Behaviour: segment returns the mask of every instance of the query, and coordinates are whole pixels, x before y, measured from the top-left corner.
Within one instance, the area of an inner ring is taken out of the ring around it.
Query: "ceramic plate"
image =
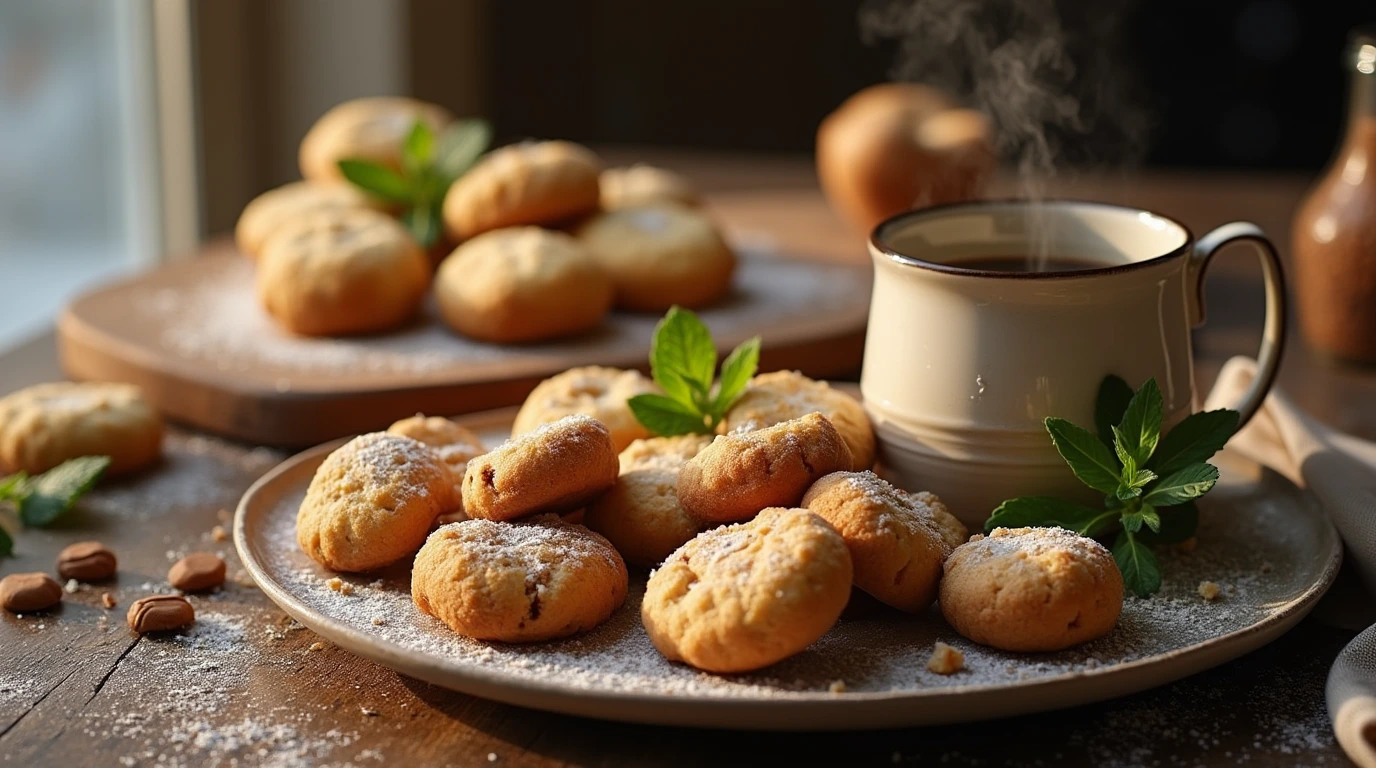
[[[638,608],[646,575],[633,573],[627,603],[606,623],[585,636],[520,646],[465,639],[414,608],[409,597],[409,562],[367,575],[341,575],[353,592],[347,595],[326,585],[333,574],[314,563],[296,546],[295,515],[315,469],[339,442],[298,453],[251,486],[237,509],[234,538],[243,562],[266,594],[290,615],[331,642],[401,673],[461,692],[516,705],[589,717],[646,723],[742,729],[867,729],[986,719],[1072,706],[1140,691],[1213,667],[1262,646],[1298,623],[1330,585],[1342,559],[1338,537],[1310,496],[1280,477],[1225,452],[1219,457],[1224,479],[1205,503],[1195,552],[1162,551],[1164,589],[1151,599],[1128,598],[1118,626],[1110,635],[1076,649],[1053,654],[1013,654],[986,649],[964,640],[946,625],[935,608],[920,616],[901,615],[858,595],[837,626],[801,654],[752,674],[718,676],[666,661],[652,647],[641,626]],[[508,435],[514,408],[461,418],[492,446]],[[963,651],[966,670],[946,677],[928,671],[924,665],[937,639]],[[1219,584],[1223,594],[1217,601],[1204,601],[1196,591],[1203,580]]]

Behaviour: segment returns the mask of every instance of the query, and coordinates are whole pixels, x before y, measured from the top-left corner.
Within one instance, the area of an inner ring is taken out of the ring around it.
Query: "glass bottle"
[[[1329,168],[1301,205],[1293,224],[1294,281],[1302,330],[1310,347],[1331,358],[1360,363],[1376,363],[1376,166],[1376,45],[1376,27],[1366,27],[1353,31],[1345,59],[1351,81],[1346,134]]]

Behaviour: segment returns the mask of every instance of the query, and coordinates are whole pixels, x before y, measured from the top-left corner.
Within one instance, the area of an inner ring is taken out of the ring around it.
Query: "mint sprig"
[[[338,167],[346,179],[370,195],[385,202],[402,206],[401,221],[424,248],[437,243],[441,233],[441,210],[444,197],[452,183],[470,169],[487,149],[491,140],[491,128],[484,120],[470,119],[455,122],[437,136],[424,121],[416,121],[402,143],[401,171],[367,159],[345,159],[338,161]]]
[[[1217,468],[1205,462],[1223,447],[1238,427],[1239,413],[1227,409],[1192,414],[1162,437],[1163,399],[1155,380],[1151,378],[1134,393],[1120,377],[1108,376],[1100,386],[1095,409],[1096,435],[1063,419],[1049,417],[1043,422],[1058,452],[1081,483],[1105,495],[1103,510],[1051,497],[1025,497],[1004,501],[984,524],[986,533],[996,527],[1061,527],[1086,536],[1112,540],[1111,550],[1127,587],[1141,598],[1155,593],[1161,586],[1160,565],[1150,547],[1156,544],[1178,543],[1195,535],[1199,513],[1193,501],[1210,491],[1220,478]]]
[[[0,501],[14,505],[23,524],[28,527],[43,527],[49,525],[73,508],[78,500],[96,484],[110,464],[109,456],[88,456],[69,460],[41,474],[31,477],[22,472],[0,479]],[[13,555],[13,541],[8,533],[0,527],[0,556]]]
[[[637,395],[627,401],[637,420],[654,434],[665,436],[688,434],[713,434],[727,412],[743,393],[758,367],[760,339],[757,335],[736,347],[722,362],[719,378],[715,380],[717,353],[710,331],[693,312],[675,306],[657,323],[651,346],[650,363],[652,377],[665,393]]]

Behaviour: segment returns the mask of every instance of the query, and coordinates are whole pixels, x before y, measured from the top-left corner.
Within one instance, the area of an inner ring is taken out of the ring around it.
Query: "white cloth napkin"
[[[1348,563],[1355,568],[1369,595],[1376,595],[1376,444],[1334,431],[1306,415],[1274,388],[1263,406],[1250,423],[1230,441],[1229,448],[1281,474],[1312,492],[1346,544]],[[1376,768],[1376,625],[1359,634],[1337,657],[1327,681],[1327,704],[1337,739],[1351,759],[1362,768]],[[1226,407],[1236,402],[1256,374],[1256,363],[1249,358],[1234,358],[1225,364],[1205,404],[1208,409]]]

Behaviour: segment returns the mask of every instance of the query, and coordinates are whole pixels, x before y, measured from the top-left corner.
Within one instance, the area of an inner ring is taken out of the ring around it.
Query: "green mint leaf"
[[[1138,467],[1135,455],[1126,449],[1124,442],[1120,439],[1118,426],[1114,426],[1110,428],[1114,438],[1112,447],[1121,467],[1120,476],[1125,487],[1130,487],[1130,479],[1136,475]]]
[[[1022,497],[1003,502],[993,512],[984,525],[985,534],[998,527],[1014,528],[1025,527],[1060,527],[1087,536],[1097,535],[1118,519],[1118,512],[1099,510],[1073,502],[1051,497]]]
[[[715,419],[720,419],[742,395],[758,367],[761,342],[760,336],[755,336],[736,347],[722,363],[716,395],[713,402],[712,414]]]
[[[401,220],[422,247],[427,249],[431,247],[438,241],[441,231],[441,215],[437,207],[433,205],[423,205],[409,208],[401,214]]]
[[[388,167],[366,160],[347,159],[338,161],[337,165],[346,179],[364,191],[384,201],[403,204],[411,202],[413,195],[409,184],[400,174]]]
[[[657,325],[651,345],[650,360],[652,376],[669,397],[702,411],[701,405],[710,391],[716,366],[716,352],[709,329],[691,312],[674,305]]]
[[[492,133],[490,125],[482,119],[468,119],[455,122],[443,131],[438,140],[435,152],[434,167],[447,182],[451,182],[464,174],[475,164],[491,143]]]
[[[25,488],[28,475],[22,471],[15,474],[0,479],[0,501],[19,501],[25,494]]]
[[[416,172],[426,168],[430,165],[434,150],[435,140],[434,135],[427,123],[422,120],[416,120],[403,142],[402,151],[403,166],[409,171]]]
[[[629,398],[627,403],[636,419],[644,426],[656,435],[669,436],[688,434],[711,434],[704,416],[687,405],[665,396],[653,394],[643,394]]]
[[[20,518],[26,526],[39,527],[46,526],[71,509],[79,498],[93,487],[109,466],[111,459],[107,456],[88,456],[66,461],[54,468],[31,479],[27,484],[28,493],[19,503]]]
[[[1159,590],[1161,585],[1161,577],[1159,564],[1155,556],[1145,544],[1137,540],[1132,533],[1125,529],[1119,533],[1111,551],[1123,577],[1125,586],[1139,597],[1147,597]]]
[[[1199,514],[1197,506],[1191,501],[1177,506],[1157,509],[1160,520],[1158,531],[1144,531],[1138,538],[1147,545],[1165,544],[1173,544],[1185,541],[1195,535],[1198,525]]]
[[[1169,506],[1180,504],[1203,495],[1213,488],[1219,478],[1218,468],[1208,464],[1200,463],[1187,466],[1163,478],[1152,487],[1143,498],[1144,502],[1156,506]]]
[[[1140,489],[1158,477],[1150,470],[1137,470],[1133,477],[1126,479],[1126,483],[1129,488]]]
[[[1158,443],[1162,421],[1163,399],[1155,378],[1149,378],[1135,394],[1129,403],[1118,426],[1113,431],[1116,448],[1121,455],[1125,454],[1134,458],[1135,466],[1146,466]]]
[[[1063,419],[1048,417],[1044,422],[1056,448],[1076,476],[1087,486],[1106,494],[1115,494],[1120,484],[1120,468],[1116,459],[1106,446],[1089,432]]]
[[[1222,409],[1193,414],[1182,421],[1169,431],[1161,441],[1149,466],[1163,477],[1191,465],[1206,461],[1222,448],[1238,428],[1239,413],[1228,409]]]
[[[1143,504],[1137,509],[1130,509],[1122,512],[1121,521],[1124,529],[1134,534],[1142,530],[1144,523],[1152,532],[1159,531],[1161,524],[1161,520],[1156,510],[1149,505]]]
[[[13,556],[14,543],[12,538],[2,525],[0,528],[0,557],[6,557]]]
[[[1133,391],[1124,379],[1114,375],[1109,375],[1102,381],[1096,398],[1095,409],[1095,427],[1100,438],[1108,447],[1113,447],[1115,443],[1112,427],[1120,423],[1128,406],[1134,395]]]
[[[1124,485],[1119,487],[1115,493],[1115,498],[1121,502],[1127,502],[1140,497],[1143,492],[1141,488]]]

